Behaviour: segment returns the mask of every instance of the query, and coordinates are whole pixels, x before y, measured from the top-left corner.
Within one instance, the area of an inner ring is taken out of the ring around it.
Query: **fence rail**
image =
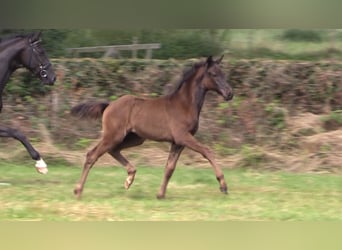
[[[143,44],[133,43],[134,44],[122,45],[101,46],[87,47],[71,48],[67,48],[67,52],[71,54],[75,57],[78,57],[80,53],[86,53],[103,52],[103,56],[101,57],[111,57],[120,58],[120,51],[122,51],[127,50],[132,51],[132,58],[137,58],[137,54],[138,50],[146,50],[145,59],[152,59],[152,50],[161,48],[161,44],[159,43]]]

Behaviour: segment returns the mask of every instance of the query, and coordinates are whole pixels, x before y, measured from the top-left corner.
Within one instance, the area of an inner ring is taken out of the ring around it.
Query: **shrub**
[[[154,58],[165,59],[172,58],[181,59],[192,58],[205,57],[211,55],[217,55],[222,53],[223,49],[221,45],[217,40],[213,39],[207,34],[203,32],[197,31],[191,32],[178,32],[172,35],[164,36],[161,40],[162,47],[154,53]]]
[[[336,111],[332,111],[329,115],[327,115],[322,118],[324,128],[327,130],[334,130],[339,129],[342,125],[342,110],[334,110]]]
[[[262,163],[265,159],[264,154],[257,148],[247,144],[243,145],[242,144],[241,151],[242,152],[240,152],[243,158],[240,164],[241,164],[242,167],[247,167],[251,168],[256,167]]]
[[[323,41],[322,36],[319,31],[315,30],[306,30],[294,29],[290,29],[284,31],[280,38],[283,40],[294,41],[314,42],[319,42]]]
[[[281,130],[285,128],[286,126],[286,111],[284,108],[280,107],[273,103],[266,105],[265,110],[267,114],[268,118],[267,116],[268,125],[277,130]]]

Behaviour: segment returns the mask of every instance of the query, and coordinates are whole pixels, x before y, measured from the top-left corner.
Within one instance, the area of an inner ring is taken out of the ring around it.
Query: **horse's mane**
[[[0,37],[0,43],[4,42],[17,38],[24,38],[28,36],[26,33],[26,35],[24,34],[14,34],[16,35],[12,35],[4,37]]]
[[[12,42],[13,41],[15,41],[15,39],[20,39],[25,38],[29,35],[25,34],[27,35],[21,34],[14,34],[16,35],[12,35],[0,38],[0,51],[1,51],[9,46]]]
[[[173,94],[177,92],[182,86],[183,84],[193,77],[195,73],[196,73],[198,69],[206,64],[205,60],[204,62],[200,62],[196,63],[190,68],[184,71],[183,74],[182,78],[177,84],[175,90],[171,93]]]

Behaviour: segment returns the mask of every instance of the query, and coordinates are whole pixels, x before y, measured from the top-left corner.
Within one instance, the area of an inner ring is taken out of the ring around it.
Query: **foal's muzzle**
[[[229,100],[233,99],[234,94],[233,93],[231,89],[224,89],[226,90],[222,90],[219,92],[223,97],[225,101],[229,101]]]
[[[232,100],[234,95],[233,92],[229,92],[226,96],[224,96],[225,101],[227,101]]]

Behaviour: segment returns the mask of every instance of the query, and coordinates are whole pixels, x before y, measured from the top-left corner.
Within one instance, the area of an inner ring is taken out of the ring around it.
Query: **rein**
[[[39,65],[36,70],[33,70],[34,74],[39,75],[43,78],[46,78],[48,75],[47,70],[51,65],[51,63],[47,63],[46,65],[43,64],[40,59],[38,55],[37,58],[39,62]],[[37,55],[40,53],[38,52],[37,52],[35,48],[41,41],[42,40],[38,40],[34,42],[29,44],[30,48],[31,48],[31,52],[29,62],[29,68],[31,68],[31,64],[33,55],[34,53]]]

